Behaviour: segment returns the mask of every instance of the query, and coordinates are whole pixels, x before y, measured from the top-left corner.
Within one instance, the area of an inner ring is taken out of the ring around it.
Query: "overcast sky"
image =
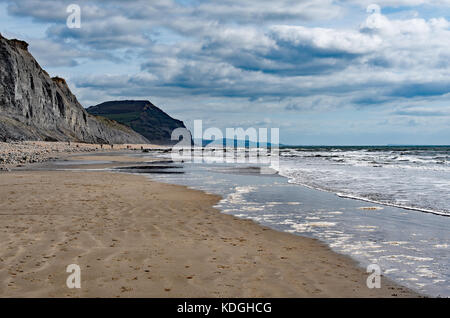
[[[260,0],[256,1],[230,0],[211,1],[195,0],[75,1],[55,0],[0,0],[0,32],[6,37],[23,39],[30,43],[30,51],[51,75],[64,77],[85,108],[107,100],[128,99],[148,99],[173,116],[182,120],[191,128],[194,119],[202,119],[205,127],[279,127],[281,143],[301,144],[450,144],[450,0],[382,0],[378,1],[334,0]],[[67,28],[67,6],[73,3],[81,6],[81,29]]]

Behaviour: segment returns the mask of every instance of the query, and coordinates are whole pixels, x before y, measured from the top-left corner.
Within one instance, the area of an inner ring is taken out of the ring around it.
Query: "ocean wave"
[[[285,156],[280,158],[280,163],[277,170],[280,175],[286,177],[290,183],[301,185],[314,189],[334,193],[341,197],[428,213],[444,216],[450,216],[449,198],[450,180],[449,147],[440,149],[434,151],[428,149],[421,151],[371,151],[367,149],[335,152],[327,148],[327,153],[322,153],[315,149],[315,151],[287,150]]]

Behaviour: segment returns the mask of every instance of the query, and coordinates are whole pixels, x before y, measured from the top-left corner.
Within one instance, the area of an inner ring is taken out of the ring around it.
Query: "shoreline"
[[[369,199],[362,197],[354,196],[342,193],[324,189],[317,187],[311,186],[303,183],[291,182],[288,176],[279,175],[287,179],[289,183],[294,184],[314,190],[333,194],[341,198],[351,199],[352,200],[365,202],[372,203],[389,207],[392,207],[407,210],[426,213],[446,217],[450,217],[450,214],[438,211],[430,210],[419,208],[395,204],[379,201]]]
[[[245,297],[421,297],[417,293],[393,282],[382,276],[382,289],[369,289],[365,286],[368,274],[349,257],[336,253],[321,241],[270,229],[251,221],[224,214],[212,207],[221,197],[182,186],[160,183],[141,176],[104,172],[45,171],[5,171],[0,186],[1,197],[8,197],[8,201],[0,206],[0,226],[6,230],[0,235],[5,244],[0,253],[4,269],[0,271],[0,280],[11,286],[0,288],[1,297]],[[80,262],[85,289],[71,290],[65,286],[65,267],[72,262]],[[13,200],[22,184],[31,194],[19,200]],[[14,220],[24,222],[26,216],[30,217],[18,232],[11,225]],[[12,208],[16,211],[34,210],[34,213],[6,213]],[[29,233],[40,233],[36,243]],[[19,249],[15,256],[11,254],[14,249]],[[27,247],[37,244],[38,248]]]

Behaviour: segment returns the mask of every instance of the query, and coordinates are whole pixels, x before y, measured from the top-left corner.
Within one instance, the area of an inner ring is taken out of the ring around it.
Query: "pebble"
[[[43,162],[57,158],[61,153],[88,152],[98,151],[97,149],[98,145],[90,144],[71,143],[70,145],[66,142],[51,142],[29,141],[13,141],[11,142],[0,142],[0,171],[10,171],[11,166],[12,167],[22,166],[23,164]]]

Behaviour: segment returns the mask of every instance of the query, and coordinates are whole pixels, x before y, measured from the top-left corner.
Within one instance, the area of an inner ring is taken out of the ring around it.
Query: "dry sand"
[[[226,297],[414,297],[416,294],[383,278],[381,289],[367,289],[366,283],[367,274],[347,257],[335,253],[318,241],[268,229],[251,222],[220,213],[212,207],[220,198],[180,186],[152,182],[143,176],[103,172],[35,171],[18,171],[0,173],[0,297]],[[68,289],[66,267],[70,264],[78,264],[81,268],[81,289]]]

